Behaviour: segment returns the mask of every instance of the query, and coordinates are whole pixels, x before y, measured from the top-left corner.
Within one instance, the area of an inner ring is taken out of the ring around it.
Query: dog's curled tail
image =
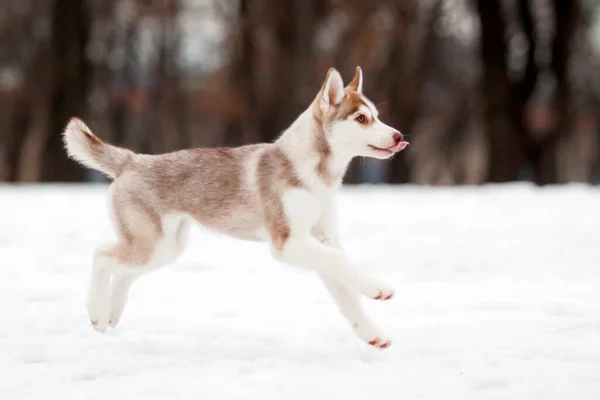
[[[134,156],[134,152],[105,143],[92,133],[90,129],[86,126],[84,122],[77,118],[72,118],[63,133],[63,139],[69,157],[90,168],[98,170],[113,178],[118,177],[123,171]]]

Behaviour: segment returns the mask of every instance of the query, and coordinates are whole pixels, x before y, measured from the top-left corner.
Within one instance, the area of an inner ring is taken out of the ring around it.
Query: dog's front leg
[[[394,290],[387,285],[363,274],[353,266],[341,250],[323,244],[307,232],[303,235],[292,234],[285,242],[281,248],[273,247],[275,257],[280,260],[294,265],[312,269],[320,274],[343,284],[347,287],[370,298],[380,300],[388,300],[394,295]]]
[[[339,281],[328,276],[321,274],[322,279],[327,289],[334,299],[340,311],[344,316],[360,338],[372,345],[382,348],[386,348],[390,346],[391,342],[375,323],[368,317],[360,301],[359,296]],[[324,215],[313,228],[313,235],[321,242],[330,247],[343,251],[339,239],[336,208],[335,204],[331,204],[328,208]]]
[[[323,211],[320,217],[311,228],[311,233],[318,241],[335,250],[343,254],[345,259],[347,259],[346,255],[340,243],[339,235],[337,207],[334,196],[330,196],[322,203]],[[380,297],[382,298],[375,297],[376,299],[385,300],[389,300],[393,295],[393,290],[387,285],[378,282],[378,285],[387,287],[386,296]],[[367,281],[375,282],[375,280],[363,275],[363,278]],[[350,268],[355,269],[352,265]],[[346,262],[350,265],[350,261]]]

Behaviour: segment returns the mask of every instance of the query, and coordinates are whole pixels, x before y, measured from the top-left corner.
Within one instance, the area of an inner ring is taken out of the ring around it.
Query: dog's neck
[[[306,109],[278,139],[275,143],[291,161],[301,179],[310,186],[319,186],[324,185],[330,188],[337,186],[341,183],[350,162],[353,156],[347,152],[335,148],[328,142],[326,128],[315,119],[312,106]]]

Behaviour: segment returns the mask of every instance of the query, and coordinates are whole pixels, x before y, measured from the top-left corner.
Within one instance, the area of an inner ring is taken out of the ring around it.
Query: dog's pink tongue
[[[397,152],[402,150],[406,148],[409,144],[409,142],[403,141],[402,141],[397,144],[388,148],[388,150],[392,151],[393,152]]]

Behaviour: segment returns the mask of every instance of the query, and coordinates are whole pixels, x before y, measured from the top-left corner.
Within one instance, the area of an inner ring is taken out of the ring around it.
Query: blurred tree
[[[569,134],[572,109],[568,68],[573,48],[573,38],[576,31],[578,14],[578,4],[574,1],[554,0],[552,14],[554,30],[551,47],[551,59],[548,66],[540,65],[536,58],[542,38],[535,34],[536,21],[532,16],[531,2],[527,0],[518,0],[518,15],[521,29],[527,42],[525,64],[519,78],[510,78],[508,58],[507,31],[502,3],[497,0],[478,0],[477,7],[481,28],[481,54],[483,66],[483,88],[486,101],[486,126],[489,142],[488,182],[507,182],[519,179],[521,170],[528,165],[532,168],[534,179],[538,184],[557,183],[557,152],[556,145],[560,137]],[[538,77],[542,68],[553,75],[555,86],[551,108],[557,117],[551,128],[540,136],[534,134],[527,122],[527,113],[531,98],[538,84]]]
[[[477,7],[481,29],[481,55],[483,67],[483,90],[487,105],[485,112],[489,144],[488,181],[493,182],[505,182],[517,180],[519,172],[519,138],[510,118],[511,102],[511,84],[509,80],[508,69],[506,37],[506,25],[503,18],[500,0],[477,0]]]
[[[153,118],[152,147],[152,152],[157,153],[177,150],[185,147],[188,141],[187,135],[186,110],[187,105],[182,93],[182,74],[176,61],[180,51],[180,33],[177,21],[181,8],[180,0],[164,0],[157,4],[158,9],[154,10],[159,22],[158,45],[158,57],[155,74],[156,86],[153,98],[153,109],[157,111],[151,114]]]
[[[311,85],[315,87],[316,82],[312,73],[316,61],[315,46],[315,34],[327,11],[327,2],[320,0],[292,0],[284,2],[276,0],[240,0],[239,5],[238,18],[234,21],[232,64],[230,69],[240,113],[233,118],[228,125],[226,143],[235,144],[262,141],[271,141],[281,133],[307,105],[316,92],[307,90]]]
[[[419,18],[416,14],[420,11],[416,2],[402,1],[396,5],[394,14],[396,22],[390,45],[389,57],[381,74],[381,86],[386,85],[388,89],[389,110],[393,110],[390,123],[406,134],[412,132],[419,115],[423,88],[432,67],[435,36],[435,26],[439,19],[442,1],[434,1],[432,6],[427,10],[426,18]],[[389,179],[391,183],[407,183],[410,179],[410,172],[405,151],[395,156],[392,162],[391,173]]]
[[[257,24],[255,14],[257,10],[255,6],[256,0],[239,0],[237,18],[231,29],[231,40],[234,44],[231,56],[231,74],[232,86],[237,92],[235,99],[239,111],[233,115],[226,128],[224,142],[228,146],[233,146],[260,141],[257,114],[251,111],[258,103],[258,94],[255,90],[256,84],[255,70],[257,63],[255,58],[258,56],[255,41],[255,31]]]
[[[52,22],[50,40],[53,58],[48,66],[52,74],[50,94],[49,122],[47,126],[48,132],[43,155],[43,166],[41,180],[46,181],[80,181],[83,177],[83,171],[66,158],[61,133],[71,117],[77,116],[83,118],[86,111],[90,72],[90,63],[86,53],[86,48],[89,39],[90,15],[87,0],[61,0],[54,3],[52,14]]]

